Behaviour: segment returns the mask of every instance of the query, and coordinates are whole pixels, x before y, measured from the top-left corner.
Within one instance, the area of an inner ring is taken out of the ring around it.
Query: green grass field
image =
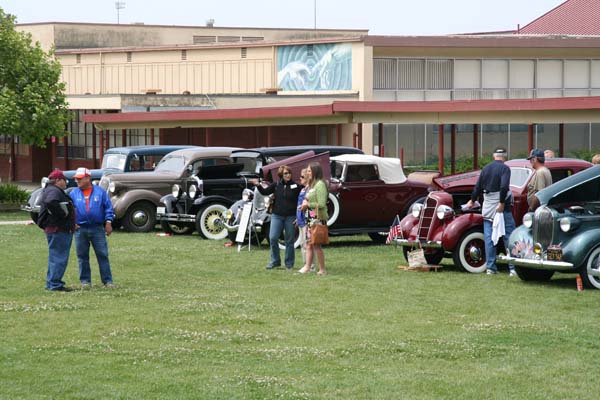
[[[154,234],[115,233],[109,239],[116,290],[101,287],[96,263],[92,263],[93,288],[69,293],[51,293],[44,290],[47,251],[43,232],[33,224],[0,227],[1,282],[0,287],[0,399],[366,399],[597,399],[600,391],[598,324],[600,292],[589,290],[577,293],[574,275],[557,275],[547,284],[526,284],[504,273],[494,276],[464,274],[447,264],[441,273],[402,272],[396,268],[405,262],[398,248],[372,244],[366,236],[334,239],[326,251],[329,276],[300,275],[282,270],[266,271],[268,248],[238,252],[218,241],[203,241],[196,236],[159,238]],[[73,251],[65,279],[71,287],[78,287],[76,258]]]

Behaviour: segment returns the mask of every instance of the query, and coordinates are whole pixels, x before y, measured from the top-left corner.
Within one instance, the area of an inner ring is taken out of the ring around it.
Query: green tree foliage
[[[52,136],[65,136],[65,125],[69,119],[69,113],[64,92],[65,86],[60,80],[61,68],[60,63],[54,59],[52,50],[50,53],[45,53],[38,43],[32,44],[31,35],[15,30],[15,17],[6,13],[0,7],[0,134],[18,137],[22,143],[33,144],[44,147],[47,139]]]

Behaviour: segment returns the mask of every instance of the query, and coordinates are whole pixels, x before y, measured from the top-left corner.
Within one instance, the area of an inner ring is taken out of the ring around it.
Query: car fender
[[[151,202],[154,206],[158,206],[160,202],[162,196],[153,191],[140,189],[141,190],[134,190],[128,191],[122,196],[116,196],[111,198],[113,206],[115,217],[118,220],[123,218],[127,210],[130,206],[136,202],[141,201]]]
[[[592,229],[580,233],[576,231],[574,233],[574,237],[563,248],[563,260],[570,262],[577,268],[583,265],[590,253],[600,242],[600,228]]]
[[[420,218],[416,218],[411,214],[409,214],[403,218],[400,222],[401,231],[402,235],[405,239],[412,238],[411,233],[414,227],[418,225],[419,219]]]
[[[483,230],[483,218],[481,214],[471,213],[467,213],[458,216],[448,223],[444,225],[443,233],[441,237],[442,245],[445,251],[450,251],[454,250],[459,240],[467,231],[477,227]]]
[[[217,203],[225,205],[226,207],[230,207],[233,203],[231,199],[223,196],[212,195],[210,196],[201,196],[193,201],[193,208],[196,209],[206,204],[213,203]]]
[[[41,199],[43,188],[40,187],[33,191],[30,196],[28,200],[28,203],[30,207],[35,207],[33,206],[40,205],[38,203]]]
[[[177,203],[178,199],[174,196],[170,194],[163,196],[160,200],[160,204],[164,204],[166,213],[172,213],[174,209],[174,207]]]

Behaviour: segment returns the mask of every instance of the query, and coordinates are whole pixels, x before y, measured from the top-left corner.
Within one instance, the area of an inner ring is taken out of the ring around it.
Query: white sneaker
[[[512,269],[511,269],[509,273],[509,277],[514,277],[518,276],[516,272],[516,270]]]
[[[489,269],[486,270],[486,275],[492,275],[497,274],[497,272],[493,270]]]

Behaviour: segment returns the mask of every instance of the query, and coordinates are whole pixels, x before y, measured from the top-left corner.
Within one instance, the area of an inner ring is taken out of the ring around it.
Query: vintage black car
[[[261,176],[262,167],[287,158],[309,151],[316,153],[328,152],[333,155],[346,154],[364,154],[361,150],[352,147],[340,146],[308,146],[286,146],[280,147],[245,149],[236,150],[231,153],[232,164],[225,167],[217,167],[202,171],[201,174],[192,176],[182,185],[174,185],[171,194],[164,196],[157,208],[156,216],[162,227],[166,232],[178,234],[189,233],[196,229],[201,237],[209,239],[222,239],[229,235],[222,222],[222,215],[234,202],[238,200],[243,189],[253,187],[248,183],[248,178],[267,178]]]
[[[600,289],[600,164],[566,178],[544,189],[536,194],[540,202],[540,207],[533,213],[526,213],[523,218],[523,225],[514,230],[509,239],[509,255],[498,257],[498,262],[511,263],[515,265],[518,276],[523,280],[549,280],[555,272],[579,273],[585,286]]]
[[[92,182],[96,183],[106,174],[135,172],[144,171],[152,171],[162,158],[167,154],[180,149],[194,147],[183,145],[145,145],[141,146],[117,147],[105,150],[100,169],[90,169]],[[41,187],[32,192],[27,204],[22,207],[23,210],[30,212],[31,218],[36,222],[40,207],[39,201],[41,197],[42,190],[46,185],[48,180],[45,176],[41,181]],[[77,186],[73,178],[75,174],[75,170],[62,171],[67,179],[67,193]]]

